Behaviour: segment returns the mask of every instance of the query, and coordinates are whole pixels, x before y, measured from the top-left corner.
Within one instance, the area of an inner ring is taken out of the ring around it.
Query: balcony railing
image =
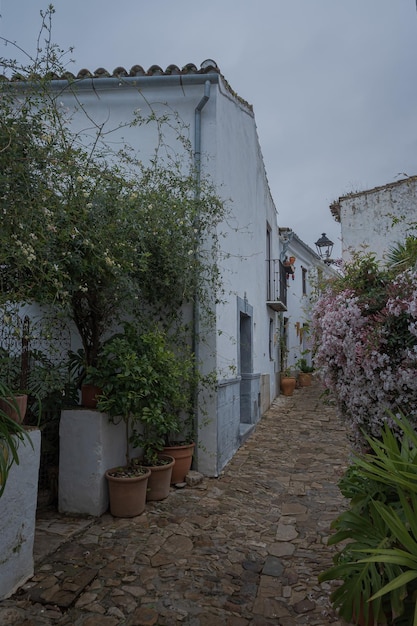
[[[266,261],[266,274],[267,296],[267,300],[266,305],[276,311],[287,311],[287,273],[282,263],[279,259],[271,259]]]

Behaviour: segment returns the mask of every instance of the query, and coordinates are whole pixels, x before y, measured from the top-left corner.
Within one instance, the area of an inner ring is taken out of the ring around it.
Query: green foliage
[[[104,339],[119,322],[140,311],[157,317],[168,327],[182,327],[184,308],[198,298],[202,315],[210,313],[213,299],[218,297],[220,284],[217,260],[219,253],[217,227],[225,215],[225,207],[208,180],[201,177],[197,193],[190,148],[183,136],[183,129],[176,117],[167,115],[160,119],[152,112],[145,120],[135,115],[124,124],[129,128],[154,123],[158,138],[158,149],[150,163],[146,166],[127,144],[120,151],[107,139],[115,129],[94,120],[94,112],[79,106],[77,94],[70,82],[61,84],[68,106],[61,105],[62,92],[53,88],[51,77],[65,75],[64,52],[49,42],[53,6],[43,13],[42,31],[49,33],[45,47],[30,66],[22,67],[4,57],[0,62],[4,70],[19,75],[20,81],[0,81],[0,300],[48,304],[74,321],[80,335],[87,365],[95,365]],[[170,146],[169,158],[163,158],[163,129],[166,124],[176,133],[178,146]],[[76,131],[72,116],[81,114],[85,113],[85,131]]]
[[[191,385],[193,374],[193,364],[191,359],[184,354],[176,355],[169,345],[168,337],[157,327],[140,330],[136,325],[126,324],[123,333],[118,334],[105,343],[100,354],[97,368],[89,368],[88,373],[97,385],[102,388],[103,392],[99,399],[98,408],[114,419],[122,418],[126,425],[126,460],[130,464],[129,443],[142,448],[145,461],[150,463],[164,446],[170,433],[180,432],[182,424],[181,414],[191,412]]]
[[[387,614],[394,624],[417,625],[416,595],[417,591],[417,436],[406,416],[395,417],[391,414],[391,419],[402,432],[400,439],[394,435],[387,423],[384,428],[381,440],[367,437],[371,452],[355,458],[353,465],[349,467],[339,486],[343,494],[350,499],[350,508],[339,515],[332,525],[336,532],[329,540],[329,545],[343,544],[334,558],[334,566],[319,576],[319,581],[342,580],[342,584],[332,593],[331,600],[343,618],[349,622],[358,615],[362,600],[367,615],[370,610],[375,617],[385,623]]]
[[[408,268],[415,267],[417,262],[417,237],[413,236],[408,236],[404,243],[401,242],[391,247],[386,257],[386,262],[387,264],[393,272],[402,271]]]
[[[309,366],[307,362],[307,359],[303,358],[301,358],[296,362],[295,367],[304,373],[311,373],[315,370],[313,366]]]
[[[175,114],[141,116],[136,113],[116,128],[95,119],[95,110],[81,105],[76,83],[62,81],[57,89],[56,77],[65,75],[65,52],[51,43],[51,19],[54,12],[52,5],[42,14],[40,44],[33,62],[24,67],[9,59],[0,59],[4,73],[19,80],[0,80],[0,303],[37,303],[56,317],[73,321],[79,334],[83,349],[69,355],[70,375],[77,380],[67,395],[68,399],[86,375],[104,390],[98,407],[115,419],[122,419],[126,427],[126,458],[130,464],[129,443],[142,446],[147,457],[155,456],[171,433],[181,433],[181,438],[194,439],[192,400],[198,401],[197,365],[188,347],[192,341],[192,307],[198,307],[200,329],[212,321],[213,307],[221,296],[219,227],[226,215],[226,207],[207,178],[195,174],[192,150],[183,125]],[[157,138],[154,156],[145,164],[123,137],[123,145],[113,139],[123,125],[127,136],[143,125],[154,126]],[[166,147],[163,132],[168,128],[176,140]],[[45,372],[49,365],[44,353],[39,370]],[[122,333],[112,336],[127,320],[131,320]],[[137,99],[150,106],[138,88]]]
[[[385,305],[386,288],[389,278],[389,273],[381,267],[374,253],[354,253],[350,262],[344,265],[342,274],[330,281],[333,290],[336,294],[351,289],[355,291],[359,298],[359,303],[366,302],[366,314],[369,315],[379,311]]]

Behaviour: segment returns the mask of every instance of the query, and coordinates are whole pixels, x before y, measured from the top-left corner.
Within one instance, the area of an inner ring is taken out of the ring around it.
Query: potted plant
[[[103,346],[100,354],[99,367],[95,368],[91,366],[88,371],[94,378],[103,391],[98,400],[97,408],[101,411],[107,413],[110,419],[116,422],[123,421],[125,429],[125,450],[126,462],[125,466],[113,467],[106,471],[106,477],[109,486],[110,512],[117,517],[131,517],[139,515],[144,511],[145,507],[150,470],[132,458],[130,449],[134,424],[140,418],[144,393],[143,380],[147,378],[143,366],[142,356],[138,350],[137,342],[132,342],[134,334],[131,328],[126,325],[124,333],[116,335]]]
[[[191,416],[191,395],[192,361],[184,355],[177,355],[171,347],[167,335],[155,327],[140,336],[140,351],[142,359],[143,376],[141,387],[143,394],[139,419],[134,425],[132,441],[135,446],[141,447],[143,452],[141,462],[152,470],[149,481],[148,500],[160,500],[168,496],[171,482],[179,482],[184,479],[182,463],[185,455],[190,465],[194,446]],[[177,448],[173,454],[180,453],[179,474],[172,475],[176,461],[170,453],[172,448]]]
[[[280,363],[281,367],[280,378],[280,388],[283,395],[288,396],[292,396],[295,388],[296,388],[296,379],[295,375],[291,372],[291,368],[287,364],[288,355],[289,351],[287,343],[287,337],[286,326],[284,323],[280,336]]]
[[[312,373],[314,370],[314,366],[309,366],[306,357],[302,357],[296,362],[296,366],[299,370],[298,380],[301,387],[310,386],[312,381]]]
[[[280,387],[283,395],[288,396],[292,396],[294,391],[296,387],[296,378],[289,367],[286,367],[281,373],[280,383]]]
[[[2,404],[0,404],[0,498],[3,493],[6,485],[8,475],[11,467],[14,463],[19,464],[18,450],[20,443],[26,444],[27,441],[32,445],[29,435],[25,427],[21,425],[21,421],[14,419],[10,416],[9,411],[12,394],[11,390],[0,380],[0,399]],[[15,406],[16,411],[19,412],[19,407]],[[3,409],[3,402],[6,409]]]
[[[28,395],[24,393],[10,391],[10,395],[6,397],[0,397],[0,409],[10,417],[11,419],[19,424],[23,423],[26,413],[27,409]]]
[[[195,442],[188,439],[182,439],[180,440],[173,440],[166,444],[163,449],[162,452],[175,459],[175,463],[172,469],[171,484],[176,484],[183,483],[187,474],[191,468],[192,464],[195,446]]]
[[[182,402],[186,400],[186,387],[182,385],[184,368],[183,363],[170,348],[166,335],[156,327],[146,328],[138,324],[126,323],[123,332],[114,336],[104,344],[98,361],[99,367],[95,369],[91,368],[87,371],[103,390],[98,402],[98,409],[107,413],[113,419],[124,419],[126,426],[126,451],[127,465],[131,468],[148,468],[151,473],[148,480],[147,499],[162,499],[168,496],[174,459],[170,456],[162,453],[169,433],[179,432],[180,426],[179,414]],[[142,456],[132,460],[129,454],[130,444],[135,448],[141,448]],[[165,480],[163,488],[154,485],[163,474]]]
[[[0,367],[6,387],[10,393],[6,396],[2,394],[0,398],[0,409],[8,415],[13,420],[21,424],[25,417],[27,409],[28,398],[24,376],[22,369],[21,357],[10,355],[4,348],[0,347]]]
[[[344,620],[366,626],[376,623],[401,624],[417,624],[417,435],[405,416],[398,418],[391,415],[391,419],[402,432],[399,439],[386,423],[381,439],[367,438],[372,453],[356,457],[340,482],[340,490],[350,501],[350,507],[339,515],[332,525],[337,531],[329,540],[329,545],[343,545],[334,558],[334,566],[319,576],[320,582],[332,580],[343,582],[332,594],[330,598]]]
[[[191,468],[192,464],[195,446],[195,426],[192,400],[198,374],[194,370],[193,360],[189,354],[182,354],[180,358],[171,353],[172,364],[173,388],[177,377],[180,381],[180,385],[175,388],[175,394],[170,394],[170,409],[177,417],[174,430],[165,435],[165,442],[162,452],[171,456],[176,460],[172,471],[171,484],[183,483],[187,474]]]

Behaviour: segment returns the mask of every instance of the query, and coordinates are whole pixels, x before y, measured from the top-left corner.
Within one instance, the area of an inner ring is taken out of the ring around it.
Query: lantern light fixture
[[[327,237],[325,233],[322,233],[322,235],[315,243],[316,249],[317,247],[317,252],[321,259],[326,263],[332,263],[331,254],[332,256],[333,247],[334,243]]]

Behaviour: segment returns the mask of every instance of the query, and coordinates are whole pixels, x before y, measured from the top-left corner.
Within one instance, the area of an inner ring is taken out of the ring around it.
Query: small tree
[[[106,342],[100,355],[100,366],[97,370],[95,379],[102,389],[102,394],[99,399],[98,408],[107,413],[114,419],[124,419],[126,434],[126,462],[130,465],[129,442],[135,447],[142,447],[144,459],[147,464],[153,464],[171,433],[180,432],[182,425],[181,414],[191,412],[191,387],[193,375],[193,360],[185,354],[177,355],[170,347],[165,333],[155,326],[140,329],[137,325],[125,324],[123,333],[116,335]]]
[[[83,346],[86,366],[95,366],[105,336],[114,329],[122,318],[138,316],[157,316],[171,334],[184,332],[184,306],[199,298],[202,310],[210,311],[212,291],[219,288],[217,227],[225,215],[225,207],[207,180],[201,178],[197,194],[191,156],[181,136],[181,128],[177,129],[183,157],[163,161],[157,156],[146,166],[127,149],[116,153],[105,140],[110,130],[97,123],[87,113],[89,126],[85,134],[72,131],[71,112],[61,106],[58,94],[51,89],[51,79],[64,74],[63,51],[49,42],[53,9],[52,5],[43,15],[42,29],[48,32],[45,49],[26,68],[4,58],[0,62],[5,72],[19,75],[19,81],[3,80],[0,85],[0,294],[3,301],[30,302],[53,306],[55,310],[73,320],[78,330]],[[154,122],[160,130],[164,123],[177,123],[166,117],[161,121],[152,114],[148,120],[132,119],[131,125]],[[203,242],[210,242],[206,251]]]

